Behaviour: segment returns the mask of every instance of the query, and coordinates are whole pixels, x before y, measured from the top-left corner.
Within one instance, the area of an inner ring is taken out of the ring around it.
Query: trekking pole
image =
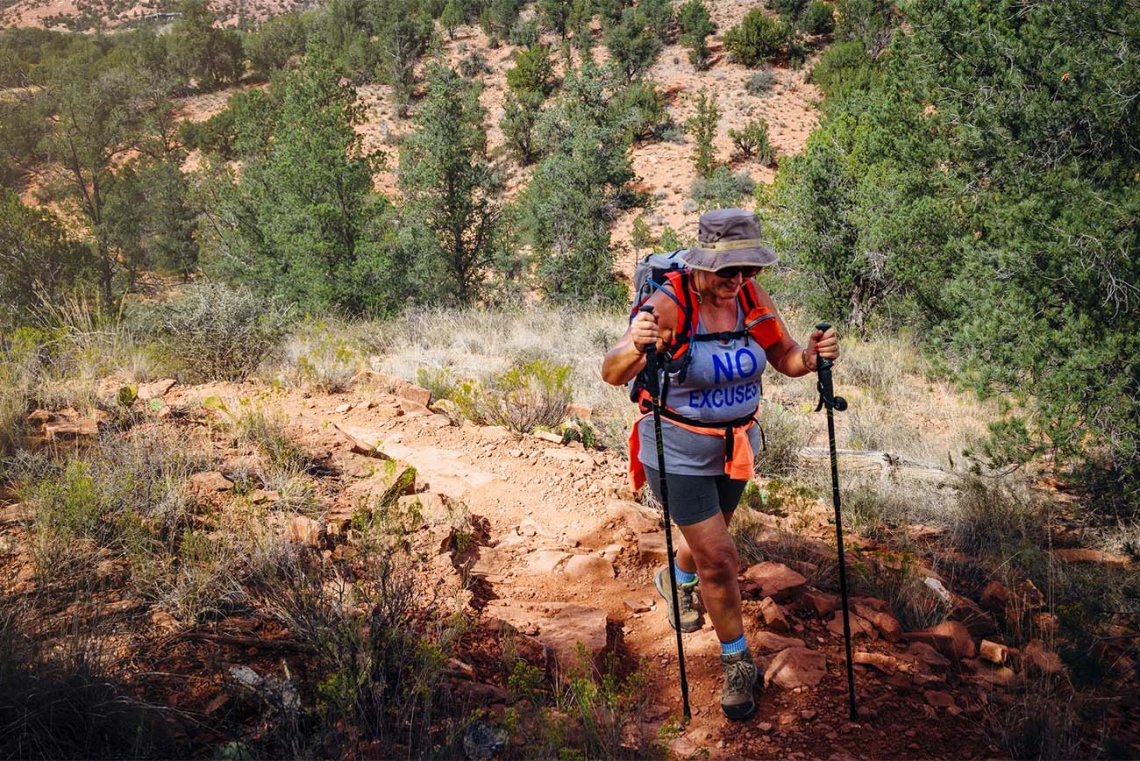
[[[660,374],[665,371],[664,364],[655,344],[645,348],[651,366],[647,384],[653,407],[653,417],[659,477],[659,486],[663,510],[667,552],[667,559],[672,597],[672,611],[675,618],[674,625],[678,654],[684,721],[689,721],[691,717],[681,629],[679,600],[673,556],[674,551],[671,533],[671,520],[670,516],[660,409],[662,403],[660,398],[662,383]],[[639,311],[653,313],[653,308],[645,304]]]
[[[820,396],[816,411],[826,408],[832,481],[832,488],[837,538],[844,635],[845,639],[850,720],[857,721],[857,717],[852,655],[852,640],[849,619],[848,592],[845,564],[845,552],[842,529],[841,507],[838,475],[836,441],[833,410],[841,412],[847,409],[846,399],[834,395],[832,375],[833,360],[821,358],[817,355],[817,386]],[[821,323],[816,326],[817,330],[825,332],[831,327],[826,323]]]

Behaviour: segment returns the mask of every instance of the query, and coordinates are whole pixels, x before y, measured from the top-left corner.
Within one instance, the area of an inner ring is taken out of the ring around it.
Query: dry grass
[[[465,311],[422,310],[410,311],[379,328],[385,337],[378,369],[415,381],[419,370],[436,371],[447,368],[454,377],[484,381],[517,365],[536,359],[572,367],[570,382],[574,390],[574,401],[591,407],[598,413],[632,417],[633,410],[624,389],[610,386],[600,379],[601,356],[624,334],[628,319],[619,313],[578,313],[546,307],[534,307],[516,311],[471,310]]]

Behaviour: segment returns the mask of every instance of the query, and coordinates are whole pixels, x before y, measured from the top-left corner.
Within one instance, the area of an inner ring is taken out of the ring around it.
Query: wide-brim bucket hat
[[[728,267],[743,266],[767,266],[776,263],[779,257],[773,249],[762,244],[759,220],[755,213],[741,209],[718,209],[707,212],[699,218],[698,244],[681,256],[685,264],[693,269],[715,271]]]

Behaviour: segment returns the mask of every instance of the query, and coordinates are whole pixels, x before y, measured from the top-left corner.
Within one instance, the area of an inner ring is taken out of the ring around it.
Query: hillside
[[[177,706],[147,740],[162,755],[248,747],[271,753],[312,753],[316,742],[356,758],[411,753],[430,736],[442,757],[460,756],[473,714],[505,741],[497,757],[533,757],[561,740],[603,756],[643,757],[664,746],[676,758],[991,758],[1045,742],[1065,757],[1091,754],[1110,737],[1116,751],[1140,748],[1128,642],[1106,643],[1108,670],[1096,684],[1073,692],[1071,673],[1046,643],[1063,644],[1052,609],[1030,581],[989,571],[948,544],[961,534],[953,521],[1004,520],[995,501],[993,518],[955,516],[954,494],[967,492],[964,472],[915,457],[950,445],[990,412],[909,375],[895,387],[912,434],[891,453],[841,457],[848,535],[859,722],[849,722],[835,568],[833,519],[819,447],[823,415],[803,412],[813,401],[808,383],[775,384],[768,403],[811,426],[791,478],[757,478],[758,496],[738,517],[747,635],[767,677],[757,717],[741,726],[723,720],[716,702],[721,680],[711,625],[684,638],[694,719],[681,727],[676,651],[650,576],[665,557],[660,512],[628,492],[622,449],[599,450],[551,433],[524,434],[464,420],[453,405],[400,377],[361,369],[335,394],[314,386],[257,382],[190,385],[160,380],[133,386],[137,398],[123,397],[124,375],[102,378],[94,394],[108,401],[94,418],[66,410],[31,414],[45,450],[90,461],[95,493],[106,478],[143,485],[154,466],[185,511],[186,531],[215,545],[206,555],[187,555],[187,537],[174,567],[159,547],[146,551],[156,575],[145,574],[137,550],[121,554],[107,537],[79,540],[50,487],[22,482],[26,502],[5,508],[1,532],[7,558],[3,593],[44,645],[69,642],[76,627],[114,685],[146,706]],[[369,598],[371,584],[383,577],[391,595],[408,582],[421,604],[403,625],[426,625],[441,653],[432,723],[409,749],[391,736],[365,742],[365,728],[346,726],[332,736],[288,727],[323,704],[325,674],[352,666],[322,646],[317,622],[333,614],[368,621],[368,599],[379,601],[373,616],[404,598]],[[881,483],[882,509],[905,493],[917,515],[926,501],[948,498],[926,524],[881,523],[868,512],[867,490]],[[562,693],[583,670],[618,675],[617,714]],[[837,420],[842,446],[858,445],[859,418],[875,411],[868,387],[846,387],[856,406]],[[1125,561],[1103,552],[1057,550],[1065,564],[1099,563],[1119,581],[1136,573]],[[599,432],[609,427],[603,415],[627,415],[611,401],[570,411]],[[308,561],[321,567],[322,586],[303,594],[287,582]],[[371,368],[398,367],[423,353],[396,343],[391,353],[369,359]],[[382,561],[370,544],[394,530],[402,547]],[[1080,693],[1081,705],[1106,708],[1080,722],[1069,707]],[[768,422],[771,447],[786,446],[782,427]],[[406,549],[412,578],[397,572]],[[344,573],[360,591],[345,598]],[[1047,731],[1034,723],[1040,715],[1057,724]],[[868,367],[856,351],[849,371]]]

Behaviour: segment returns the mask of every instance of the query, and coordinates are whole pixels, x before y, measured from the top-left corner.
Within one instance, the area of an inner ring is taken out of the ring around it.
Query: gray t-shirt
[[[704,422],[727,422],[755,414],[760,401],[760,378],[767,364],[766,352],[754,340],[743,337],[724,343],[713,341],[694,341],[690,343],[691,360],[683,383],[678,383],[675,374],[671,376],[665,406],[687,418]],[[725,441],[723,435],[700,434],[678,427],[662,417],[662,430],[667,473],[679,475],[723,475],[725,471]],[[650,414],[640,421],[638,432],[640,439],[639,462],[656,470],[658,464],[653,421]],[[754,451],[759,449],[759,428],[755,425],[747,431]],[[744,314],[738,305],[737,331],[743,326]],[[698,320],[697,333],[707,332],[702,322]]]

